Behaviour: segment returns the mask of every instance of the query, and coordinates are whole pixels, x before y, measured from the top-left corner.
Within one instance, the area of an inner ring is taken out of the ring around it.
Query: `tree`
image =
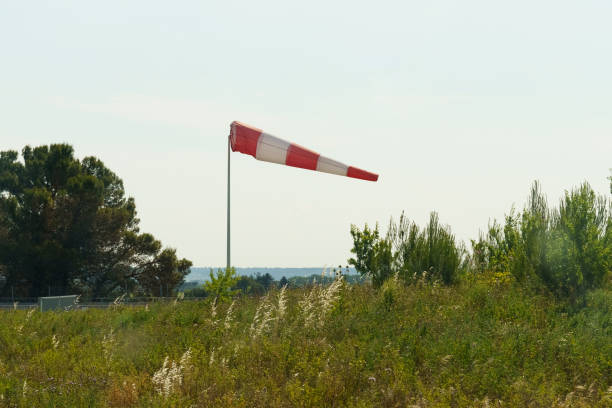
[[[205,291],[211,296],[218,299],[220,302],[226,300],[237,294],[239,291],[231,288],[235,287],[239,280],[236,274],[235,268],[231,267],[224,270],[219,269],[215,275],[212,269],[210,271],[210,281],[205,282],[204,287]]]
[[[122,291],[127,287],[143,289],[154,276],[170,285],[178,278],[168,279],[173,273],[184,273],[184,267],[189,261],[176,259],[175,252],[162,251],[161,243],[151,235],[140,233],[134,198],[126,198],[122,180],[95,157],[87,157],[81,161],[75,158],[73,148],[65,143],[33,148],[26,146],[22,151],[22,162],[16,150],[0,152],[0,264],[4,265],[7,282],[4,291],[11,286],[19,296],[40,296],[49,293],[62,294],[75,291],[94,297],[113,295]]]
[[[379,287],[386,279],[392,275],[392,271],[393,257],[391,244],[389,240],[381,238],[378,228],[378,224],[372,231],[366,224],[362,232],[355,224],[351,226],[351,234],[353,238],[353,247],[351,251],[356,257],[348,260],[349,264],[355,267],[356,271],[362,275],[371,277],[374,287]]]
[[[263,286],[266,291],[270,289],[270,288],[274,283],[274,278],[268,273],[263,274],[257,273],[255,276],[255,280]]]
[[[391,220],[389,224],[389,229],[384,239],[379,232],[378,225],[372,230],[366,224],[362,232],[355,225],[351,226],[351,234],[353,238],[353,247],[350,251],[356,256],[348,261],[362,276],[366,275],[371,277],[373,286],[378,288],[389,278],[396,273],[408,283],[417,276],[426,277],[430,280],[438,280],[447,285],[454,283],[461,272],[465,270],[465,250],[462,244],[457,242],[449,227],[439,223],[438,213],[432,212],[428,223],[422,230],[402,214],[398,224]]]
[[[134,276],[141,284],[145,288],[147,293],[153,294],[159,292],[159,296],[172,296],[173,289],[184,283],[184,277],[189,273],[192,262],[185,259],[178,260],[175,249],[165,249],[155,257],[154,261],[146,265],[142,271],[135,271]]]
[[[266,290],[263,285],[251,276],[240,276],[237,281],[233,288],[234,288],[240,291],[244,294],[249,294],[260,295],[264,294]]]
[[[566,192],[557,207],[550,208],[539,184],[535,182],[532,187],[528,203],[520,214],[515,216],[513,212],[507,217],[503,233],[497,223],[489,228],[489,232],[477,242],[473,241],[475,266],[480,271],[510,272],[518,280],[541,284],[558,297],[577,304],[585,300],[584,296],[588,290],[604,286],[609,279],[612,266],[612,202],[604,196],[597,195],[587,182],[578,187]]]

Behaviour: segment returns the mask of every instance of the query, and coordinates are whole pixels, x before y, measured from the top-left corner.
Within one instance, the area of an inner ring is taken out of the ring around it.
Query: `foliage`
[[[608,407],[612,402],[610,359],[610,339],[612,335],[612,293],[602,288],[586,294],[586,308],[569,313],[565,304],[552,297],[534,294],[519,284],[501,288],[479,279],[450,286],[439,285],[421,275],[406,286],[401,280],[384,282],[380,291],[369,285],[345,285],[322,313],[329,287],[316,286],[281,291],[273,288],[266,297],[238,296],[233,303],[215,303],[209,300],[156,303],[145,306],[54,312],[0,311],[0,407],[209,407],[310,407],[333,406],[362,407],[432,406],[475,407],[498,406],[523,407]],[[306,325],[304,320],[313,313],[312,324]]]
[[[509,272],[519,281],[536,280],[557,296],[575,301],[582,299],[587,290],[600,287],[606,282],[612,268],[612,202],[604,197],[596,195],[589,185],[585,183],[571,191],[566,191],[557,208],[550,209],[537,181],[533,186],[527,205],[521,213],[515,215],[513,211],[507,216],[503,230],[496,222],[490,226],[488,232],[477,241],[472,241],[474,266],[477,271]]]
[[[252,276],[240,276],[237,281],[233,288],[239,291],[244,294],[252,294],[261,295],[265,293],[266,291],[263,285]]]
[[[351,225],[350,233],[353,239],[353,247],[350,251],[356,256],[348,260],[349,265],[353,265],[359,274],[370,277],[375,287],[379,287],[391,274],[392,255],[390,252],[390,247],[389,242],[381,238],[379,233],[378,224],[372,231],[366,223],[362,232],[355,225]]]
[[[210,281],[205,282],[204,289],[208,295],[221,301],[228,300],[239,292],[232,288],[234,288],[239,280],[236,274],[235,268],[231,267],[224,270],[220,269],[214,274],[212,268],[210,272]]]
[[[421,231],[416,224],[408,222],[402,213],[398,225],[391,222],[389,236],[395,247],[399,273],[407,282],[416,274],[426,270],[429,278],[433,280],[437,279],[448,285],[456,282],[459,274],[465,269],[465,250],[462,244],[457,243],[449,227],[440,225],[438,214],[432,211],[428,225]]]
[[[351,251],[356,257],[349,259],[349,264],[354,265],[359,274],[371,276],[373,285],[378,287],[396,272],[407,282],[414,278],[415,274],[420,274],[425,270],[431,280],[439,280],[448,285],[454,283],[466,265],[466,253],[462,244],[457,243],[449,227],[440,225],[437,213],[433,212],[430,216],[429,223],[421,230],[415,223],[411,222],[402,214],[397,224],[391,219],[388,232],[385,238],[381,237],[377,227],[371,231],[366,224],[362,232],[356,226],[351,226],[351,234],[353,238],[353,247]]]
[[[156,293],[156,290],[160,289],[160,296],[171,296],[173,288],[177,287],[184,282],[184,277],[189,273],[192,262],[185,259],[179,259],[176,255],[176,250],[167,248],[160,252],[153,261],[144,266],[139,276],[139,281],[145,290],[149,293]],[[165,293],[163,290],[165,287]]]
[[[186,272],[187,260],[178,260],[174,250],[161,250],[161,243],[149,234],[140,233],[134,198],[126,198],[122,180],[95,157],[87,157],[81,161],[75,158],[72,147],[64,143],[32,148],[27,145],[22,151],[22,162],[16,151],[0,151],[0,261],[6,278],[3,293],[13,287],[17,296],[35,296],[76,292],[96,297],[118,293],[126,288],[151,290],[153,280],[172,287],[181,281]]]

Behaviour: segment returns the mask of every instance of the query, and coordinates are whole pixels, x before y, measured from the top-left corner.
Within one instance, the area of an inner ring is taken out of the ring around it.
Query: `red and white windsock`
[[[231,124],[230,142],[232,151],[236,151],[253,156],[258,160],[281,164],[310,170],[314,170],[344,176],[371,181],[378,181],[378,175],[355,167],[349,166],[321,155],[308,149],[266,133],[261,130],[234,120]]]

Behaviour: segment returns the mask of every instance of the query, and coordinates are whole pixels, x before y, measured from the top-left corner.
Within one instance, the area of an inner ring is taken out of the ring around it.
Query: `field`
[[[605,288],[588,293],[585,307],[574,309],[547,296],[538,295],[513,284],[478,281],[447,287],[420,281],[406,286],[392,279],[376,290],[369,284],[349,285],[343,283],[286,290],[275,289],[263,297],[240,296],[234,299],[153,303],[144,307],[117,306],[104,310],[81,310],[65,312],[0,311],[0,407],[322,407],[389,407],[402,406],[435,407],[509,406],[526,407],[612,406],[612,294]]]

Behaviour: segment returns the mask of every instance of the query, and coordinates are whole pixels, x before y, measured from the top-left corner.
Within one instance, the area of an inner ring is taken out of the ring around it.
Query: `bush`
[[[473,251],[473,265],[477,271],[509,272],[519,281],[535,279],[560,298],[567,298],[573,302],[582,298],[586,291],[604,285],[612,265],[612,202],[601,196],[597,196],[587,182],[563,196],[558,208],[549,209],[546,199],[541,190],[539,183],[534,182],[528,202],[521,214],[515,215],[513,210],[506,218],[504,228],[495,222],[489,228],[487,234],[481,236],[478,242],[472,241]]]
[[[349,259],[349,264],[354,266],[360,274],[370,276],[375,287],[379,287],[384,281],[397,272],[400,277],[408,282],[424,272],[429,280],[439,280],[445,284],[451,284],[456,281],[460,273],[466,266],[466,252],[462,244],[458,244],[448,226],[440,225],[438,214],[432,211],[428,225],[421,230],[415,223],[411,222],[402,214],[398,224],[391,219],[388,232],[385,238],[381,238],[377,225],[374,230],[370,230],[366,224],[363,231],[354,226],[350,227],[354,243],[352,251],[356,257]]]
[[[220,301],[224,301],[229,299],[238,293],[238,291],[233,289],[238,281],[238,280],[234,266],[223,270],[219,269],[215,275],[212,269],[210,271],[210,281],[205,282],[204,289],[208,295],[218,299]]]
[[[355,254],[355,257],[348,260],[349,265],[353,265],[358,273],[364,276],[369,276],[372,280],[373,286],[380,287],[384,281],[390,277],[392,273],[393,256],[390,243],[388,239],[381,239],[377,224],[373,231],[366,224],[362,232],[354,225],[351,226],[351,234],[353,238],[353,249],[350,251]]]

